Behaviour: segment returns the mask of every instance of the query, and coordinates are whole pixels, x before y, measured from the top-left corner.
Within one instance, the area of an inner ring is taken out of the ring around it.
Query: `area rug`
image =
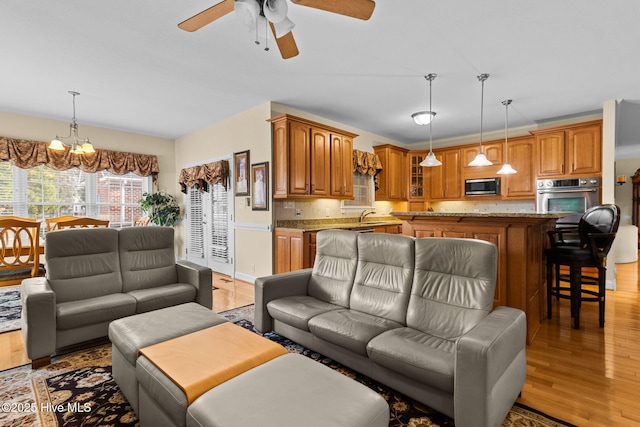
[[[109,343],[99,346],[56,357],[52,360],[52,364],[37,370],[31,370],[29,366],[23,366],[0,372],[0,400],[2,407],[0,414],[0,425],[16,427],[32,426],[36,427],[123,426],[138,426],[138,420],[111,375],[111,347]],[[267,333],[265,337],[283,345],[291,352],[300,353],[360,382],[382,395],[389,402],[391,417],[389,427],[445,427],[454,425],[452,420],[436,411],[343,366],[327,358],[275,333]],[[547,416],[532,409],[516,403],[503,423],[502,427],[558,427],[571,425]],[[253,318],[253,313],[247,306],[221,314],[230,317],[240,318],[235,323],[255,332],[252,322],[243,316]],[[305,425],[302,419],[299,425]]]
[[[20,285],[10,286],[0,287],[0,333],[20,329],[20,314],[21,310],[20,291]]]

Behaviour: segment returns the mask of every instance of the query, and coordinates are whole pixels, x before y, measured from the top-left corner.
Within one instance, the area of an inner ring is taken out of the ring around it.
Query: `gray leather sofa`
[[[315,268],[260,278],[255,283],[256,301],[255,326],[260,332],[274,331],[395,389],[453,418],[457,427],[499,426],[525,384],[526,370],[525,344],[526,326],[524,311],[506,307],[493,308],[497,266],[497,248],[491,243],[470,239],[415,238],[398,235],[328,230],[318,232]]]
[[[210,269],[183,261],[176,263],[174,249],[174,229],[169,227],[133,227],[119,230],[107,228],[71,229],[48,233],[45,240],[46,276],[24,280],[21,285],[22,311],[21,327],[28,357],[34,361],[34,367],[48,363],[51,355],[61,348],[94,339],[107,336],[109,323],[118,318],[188,302],[196,302],[210,309],[212,305],[212,274]]]

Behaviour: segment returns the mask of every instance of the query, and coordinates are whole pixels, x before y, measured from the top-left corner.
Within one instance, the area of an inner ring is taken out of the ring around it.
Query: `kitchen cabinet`
[[[353,197],[352,171],[351,166],[352,162],[353,140],[357,135],[349,132],[286,114],[269,119],[272,124],[274,171],[273,176],[273,198],[333,198],[348,199]]]
[[[305,258],[305,250],[309,247],[305,242],[305,234],[303,230],[293,229],[276,228],[274,234],[275,244],[274,271],[276,274],[303,269],[308,262],[308,254]]]
[[[428,152],[424,151],[409,151],[407,155],[408,163],[408,191],[407,189],[408,207],[408,211],[424,211],[425,195],[424,167],[420,166],[420,164],[425,158]]]
[[[382,171],[378,174],[379,182],[379,188],[375,193],[375,201],[400,201],[407,200],[406,189],[406,179],[407,175],[406,168],[406,154],[409,150],[389,144],[378,146],[373,147],[374,153],[377,154],[382,165]]]
[[[596,175],[601,173],[602,143],[602,120],[594,121],[541,130],[530,131],[536,138],[538,177],[552,177]]]
[[[425,176],[425,181],[429,187],[428,200],[450,200],[461,199],[463,195],[462,187],[461,168],[461,152],[460,148],[450,148],[441,150],[434,150],[435,157],[443,164],[440,166],[427,168],[424,170]]]
[[[467,165],[475,158],[479,151],[480,147],[479,143],[473,144],[462,148],[462,161],[461,159],[463,174],[466,176],[471,175],[469,179],[478,178],[485,178],[495,176],[495,172],[500,168],[503,163],[503,157],[504,141],[500,140],[501,141],[493,141],[483,142],[482,149],[487,159],[493,163],[493,165],[481,167]]]
[[[331,196],[336,196],[342,198],[353,198],[353,139],[347,136],[332,133],[331,138],[331,185]]]
[[[502,194],[505,199],[530,199],[535,198],[536,192],[536,163],[532,160],[536,158],[535,153],[535,138],[531,136],[511,138],[508,142],[508,161],[517,172],[516,174],[508,175],[501,175],[502,179]]]
[[[387,225],[375,226],[372,230],[377,233],[398,234],[402,234],[402,226],[399,224],[394,224],[392,225]]]

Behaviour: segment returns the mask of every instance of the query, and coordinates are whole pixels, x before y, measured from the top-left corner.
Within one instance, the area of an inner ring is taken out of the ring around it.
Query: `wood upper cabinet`
[[[535,197],[536,193],[536,165],[533,159],[535,159],[535,138],[530,136],[509,139],[508,144],[508,152],[505,160],[518,172],[512,175],[502,175],[502,196],[509,199],[530,199]]]
[[[588,122],[542,130],[530,131],[536,138],[538,177],[544,177],[601,174],[602,146],[602,120]]]
[[[461,158],[461,151],[458,147],[453,149],[433,150],[436,157],[442,164],[441,166],[425,168],[425,181],[429,189],[428,196],[429,200],[454,199],[460,199],[463,194],[462,189]]]
[[[353,197],[353,139],[347,136],[343,136],[338,134],[331,134],[331,162],[332,162],[330,183],[332,196],[351,198]]]
[[[396,201],[407,200],[406,181],[407,183],[406,158],[406,154],[408,150],[394,145],[386,144],[387,145],[373,146],[374,153],[378,155],[382,166],[382,171],[378,174],[380,186],[375,195],[375,201]]]
[[[304,119],[284,114],[271,119],[273,130],[273,157],[274,161],[273,182],[274,198],[320,197],[325,198],[353,198],[353,182],[351,167],[352,162],[353,140],[357,135]]]
[[[466,175],[468,170],[474,172],[479,170],[481,174],[483,169],[488,168],[494,169],[497,171],[503,163],[503,151],[504,145],[503,141],[491,141],[489,142],[483,142],[482,149],[487,159],[493,163],[492,167],[486,167],[468,166],[468,163],[472,161],[478,153],[480,148],[479,143],[462,148],[462,158],[461,163]],[[483,175],[487,175],[486,171]]]

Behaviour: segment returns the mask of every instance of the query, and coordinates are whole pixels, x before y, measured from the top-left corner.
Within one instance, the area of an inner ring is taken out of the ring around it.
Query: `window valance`
[[[179,175],[179,182],[181,186],[181,191],[186,194],[188,187],[196,186],[199,191],[206,191],[209,184],[215,184],[219,182],[223,185],[226,190],[229,177],[229,166],[228,161],[224,160],[214,162],[182,169]]]
[[[121,175],[131,172],[143,177],[152,176],[155,180],[159,171],[157,156],[100,149],[96,149],[94,153],[80,155],[71,153],[69,147],[63,151],[50,150],[46,142],[33,141],[0,137],[0,161],[7,161],[20,168],[27,169],[41,165],[45,165],[55,170],[63,171],[76,167],[85,172],[92,173],[105,170],[117,175]]]
[[[353,151],[353,172],[357,172],[361,174],[373,176],[374,180],[375,189],[379,189],[379,179],[378,175],[382,170],[382,164],[377,154],[362,151],[355,149]]]

